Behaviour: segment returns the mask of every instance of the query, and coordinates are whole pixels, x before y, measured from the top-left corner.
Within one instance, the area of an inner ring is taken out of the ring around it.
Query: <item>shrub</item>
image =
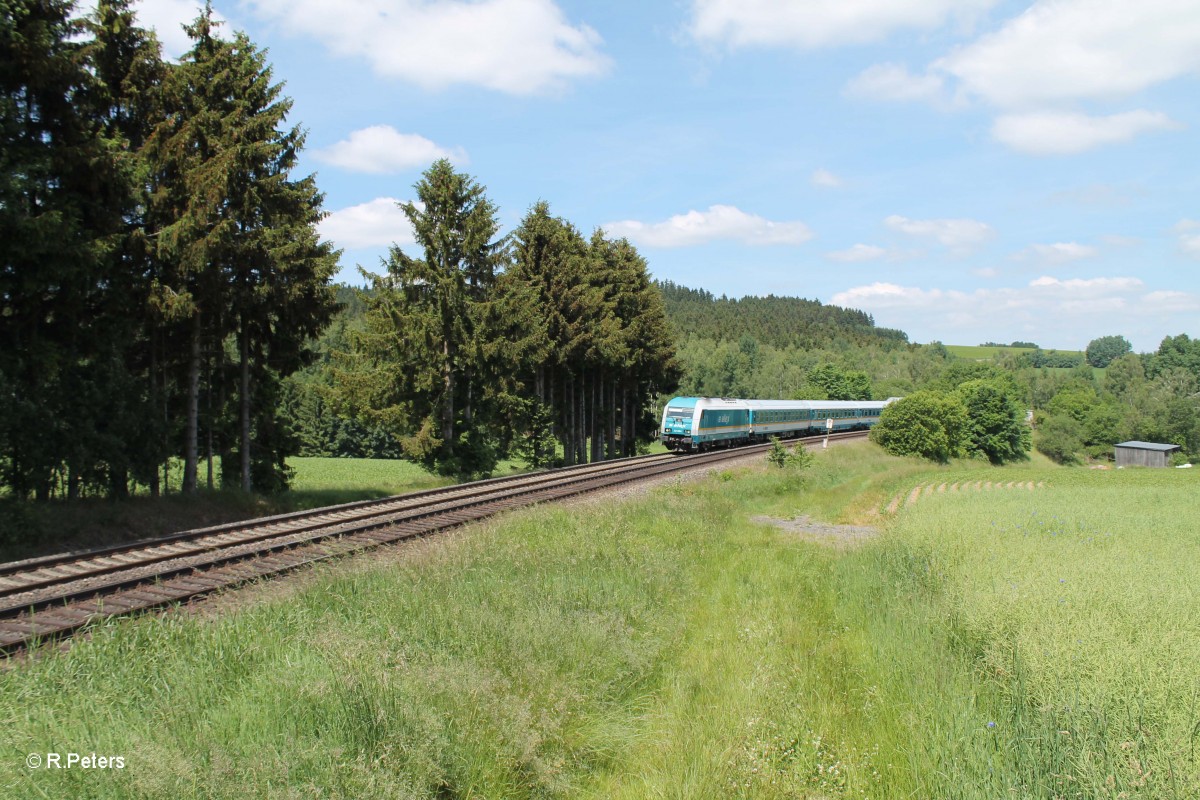
[[[1038,451],[1060,464],[1074,464],[1079,462],[1077,454],[1083,448],[1082,431],[1081,425],[1068,415],[1051,415],[1040,427],[1037,433],[1036,444]]]
[[[915,455],[942,462],[954,457],[965,455],[968,438],[968,422],[967,410],[959,396],[926,390],[917,392],[887,406],[870,434],[872,440],[894,455]]]
[[[778,438],[773,436],[771,440],[771,446],[767,456],[768,462],[780,468],[789,467],[804,470],[812,466],[815,459],[814,455],[802,444],[798,443],[789,451]]]

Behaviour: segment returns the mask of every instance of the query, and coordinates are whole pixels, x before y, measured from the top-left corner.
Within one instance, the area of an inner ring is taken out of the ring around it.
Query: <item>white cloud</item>
[[[348,138],[315,153],[317,159],[351,171],[376,174],[391,173],[416,167],[424,167],[441,158],[448,158],[460,166],[467,163],[466,153],[460,147],[452,150],[441,147],[425,137],[414,134],[404,134],[387,125],[378,125],[352,132]]]
[[[944,104],[944,81],[941,76],[929,73],[914,76],[904,65],[888,63],[870,66],[851,81],[846,88],[846,94],[869,99],[904,102],[929,102],[936,105]]]
[[[1161,290],[1148,293],[1141,298],[1141,302],[1147,313],[1173,313],[1200,312],[1200,296],[1173,290]]]
[[[996,0],[839,0],[812,0],[784,3],[773,0],[694,0],[690,28],[692,35],[699,41],[726,45],[731,48],[750,46],[787,46],[808,48],[879,41],[895,31],[904,29],[931,30],[939,27],[952,17],[968,21],[995,4]]]
[[[1191,0],[1040,0],[998,30],[954,51],[931,64],[933,70],[957,77],[962,91],[999,107],[1026,107],[1073,100],[1124,97],[1148,87],[1200,70],[1200,5]]]
[[[337,4],[322,0],[248,0],[258,14],[278,23],[286,31],[319,39],[334,55],[367,59],[378,75],[408,81],[431,90],[458,84],[476,85],[511,94],[525,95],[563,88],[570,80],[600,75],[608,70],[611,60],[600,51],[601,37],[589,25],[571,25],[553,0],[343,0]]]
[[[1106,116],[1092,116],[1075,112],[1037,112],[1003,115],[996,119],[992,131],[997,140],[1019,151],[1036,155],[1062,155],[1079,153],[1104,145],[1128,141],[1140,134],[1153,131],[1177,129],[1181,126],[1162,113],[1143,110],[1137,110]]]
[[[1088,340],[1115,330],[1125,331],[1127,336],[1142,337],[1135,345],[1148,348],[1156,345],[1164,330],[1181,329],[1200,307],[1200,295],[1174,290],[1148,290],[1142,280],[1132,277],[1114,277],[1062,279],[1044,275],[1023,286],[988,288],[966,291],[922,288],[881,282],[851,288],[830,297],[830,304],[860,309],[873,314],[880,325],[906,330],[915,341],[939,340],[950,343],[964,344],[987,340],[1029,339],[1045,347],[1082,348]]]
[[[843,182],[841,178],[827,169],[820,168],[815,170],[810,178],[812,185],[824,188],[838,188],[842,186]]]
[[[341,209],[331,213],[318,225],[323,238],[332,241],[336,246],[352,249],[388,246],[392,244],[406,244],[414,242],[413,232],[407,218],[398,205],[401,201],[388,197],[380,197],[366,203]]]
[[[1031,281],[1029,286],[1041,289],[1061,291],[1067,295],[1077,293],[1092,295],[1108,293],[1114,291],[1130,290],[1139,289],[1144,285],[1141,279],[1134,277],[1091,278],[1087,279],[1081,278],[1061,279],[1051,276],[1042,276]]]
[[[1042,244],[1034,244],[1017,254],[1016,258],[1020,260],[1033,260],[1049,264],[1061,264],[1096,256],[1099,252],[1096,247],[1072,242],[1064,243]]]
[[[876,99],[926,102],[946,108],[950,92],[955,106],[975,101],[1002,111],[992,128],[995,139],[1021,152],[1042,155],[1071,154],[1126,141],[1146,132],[1181,128],[1162,112],[1140,109],[1104,116],[1090,116],[1069,107],[1087,101],[1122,100],[1150,87],[1200,72],[1200,5],[1193,0],[1036,0],[1026,11],[1006,21],[998,30],[984,35],[933,60],[920,75],[892,63],[871,66],[848,84],[846,92]]]
[[[676,215],[663,222],[647,223],[631,220],[614,222],[603,226],[608,233],[618,237],[626,237],[641,245],[656,247],[678,247],[695,245],[721,239],[736,240],[751,245],[801,244],[812,238],[812,232],[804,223],[797,221],[774,222],[727,205],[713,205],[706,211],[690,211],[685,214]]]
[[[1200,221],[1184,219],[1174,226],[1174,230],[1178,235],[1180,248],[1184,254],[1200,259]]]
[[[851,263],[877,260],[887,255],[887,250],[882,247],[858,243],[845,250],[829,252],[825,256],[831,260],[846,263]]]
[[[933,239],[942,245],[956,252],[965,252],[984,244],[995,236],[995,230],[989,225],[972,219],[942,219],[916,220],[897,215],[891,215],[884,220],[885,225],[891,229],[913,236]]]

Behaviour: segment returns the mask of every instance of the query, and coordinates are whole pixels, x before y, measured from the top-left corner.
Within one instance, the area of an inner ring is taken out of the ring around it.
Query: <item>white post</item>
[[[832,418],[826,419],[826,433],[823,442],[823,449],[827,448],[829,437],[829,433],[833,428],[834,423]]]

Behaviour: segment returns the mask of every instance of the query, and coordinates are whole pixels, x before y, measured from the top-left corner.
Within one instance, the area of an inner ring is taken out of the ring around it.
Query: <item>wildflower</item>
[[[995,728],[996,724],[994,721],[990,721],[988,722],[987,723],[987,728],[991,729]]]

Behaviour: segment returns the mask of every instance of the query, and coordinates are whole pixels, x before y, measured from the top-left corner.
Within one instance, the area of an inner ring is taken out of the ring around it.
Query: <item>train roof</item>
[[[791,410],[812,410],[821,409],[838,410],[862,408],[882,408],[890,401],[849,401],[827,400],[742,400],[745,405],[753,410],[766,410],[770,409]]]
[[[701,403],[708,408],[737,408],[753,410],[777,409],[782,410],[839,410],[863,408],[882,408],[898,399],[894,397],[879,401],[811,400],[766,400],[719,397],[680,397],[671,398],[665,406],[680,407],[695,407]]]
[[[703,403],[706,408],[721,408],[746,409],[746,401],[735,398],[701,397],[676,397],[667,402],[666,407],[694,407]]]

